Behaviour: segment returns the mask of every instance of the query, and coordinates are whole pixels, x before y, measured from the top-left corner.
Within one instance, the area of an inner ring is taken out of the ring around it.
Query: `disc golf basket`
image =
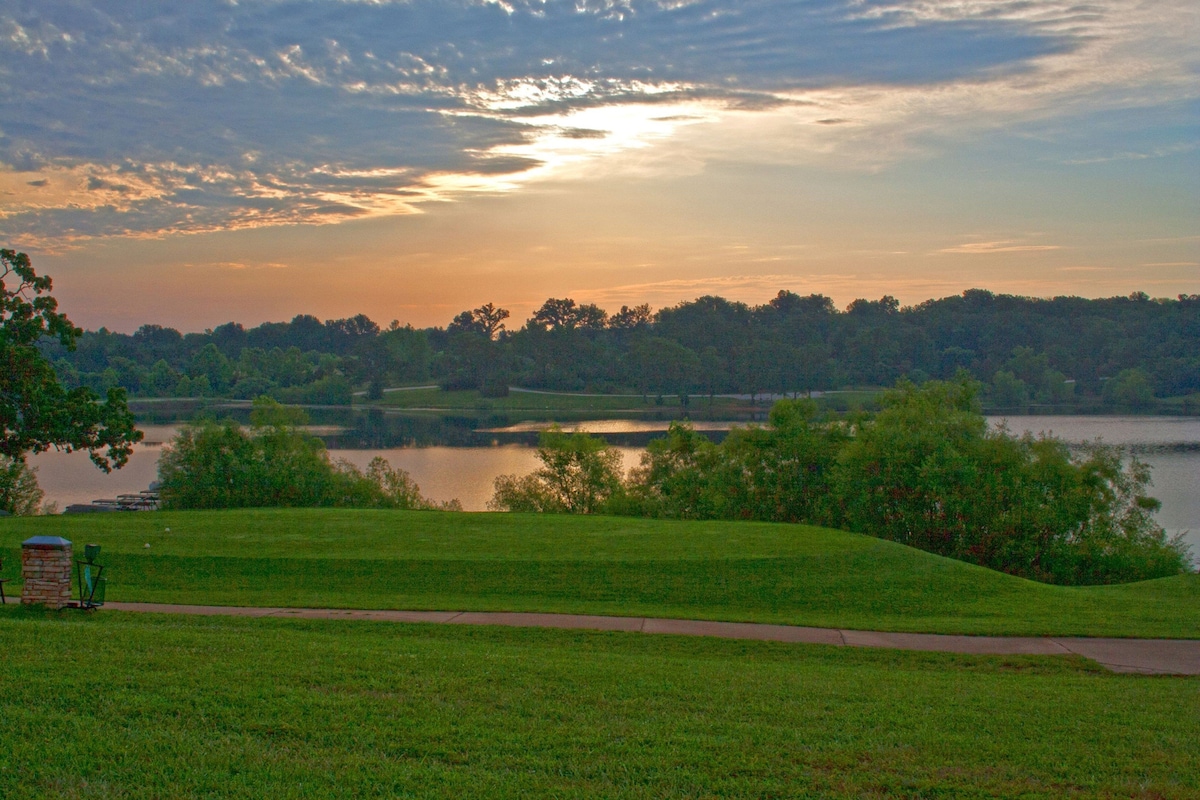
[[[86,544],[84,550],[84,559],[76,559],[76,570],[79,595],[79,601],[70,605],[85,610],[91,610],[102,606],[105,601],[105,592],[107,580],[103,574],[105,566],[95,563],[101,549],[99,544]]]

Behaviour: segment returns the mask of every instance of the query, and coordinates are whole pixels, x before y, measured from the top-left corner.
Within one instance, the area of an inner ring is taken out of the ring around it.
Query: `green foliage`
[[[65,389],[53,364],[39,346],[49,340],[70,352],[82,332],[57,310],[57,302],[49,293],[53,287],[50,277],[36,275],[26,254],[0,249],[0,455],[11,465],[23,461],[28,452],[38,453],[54,447],[69,451],[86,450],[94,463],[106,472],[126,464],[134,443],[142,438],[126,405],[124,389],[108,388],[104,403],[88,388]]]
[[[388,509],[462,511],[461,505],[456,499],[436,504],[421,495],[420,488],[406,471],[393,467],[384,457],[376,456],[369,463],[364,472],[350,462],[340,460],[334,464],[339,486],[339,494],[334,505],[346,507]]]
[[[270,396],[280,402],[287,403],[330,405],[350,405],[353,389],[351,382],[341,374],[333,373],[298,386],[274,388],[269,392]]]
[[[31,516],[40,513],[44,493],[40,488],[36,479],[36,469],[31,467],[23,460],[0,456],[0,510],[14,516]]]
[[[635,385],[644,393],[686,393],[699,384],[700,358],[690,349],[674,341],[660,337],[650,337],[636,343],[632,348],[629,357],[632,367]]]
[[[1096,444],[1089,447],[1086,459],[1079,465],[1085,496],[1090,504],[1086,522],[1073,539],[1069,560],[1074,570],[1064,582],[1087,583],[1107,583],[1115,580],[1135,580],[1173,574],[1186,569],[1188,551],[1180,536],[1170,540],[1152,516],[1162,503],[1146,494],[1152,482],[1149,467],[1135,458],[1125,462],[1118,448]]]
[[[1096,447],[1083,461],[1074,460],[1064,442],[1050,438],[1015,438],[1003,430],[989,430],[976,405],[977,385],[964,375],[953,383],[932,382],[920,388],[906,382],[885,398],[885,409],[872,419],[864,420],[839,456],[833,490],[838,506],[832,520],[844,527],[1037,580],[1071,584],[1131,581],[1186,572],[1189,561],[1181,540],[1170,541],[1149,514],[1154,502],[1145,496],[1150,474],[1136,459],[1124,468],[1118,450]]]
[[[922,389],[903,381],[898,390],[885,398],[885,409],[874,418],[861,420],[850,443],[840,455],[834,480],[838,519],[849,528],[943,555],[961,557],[969,550],[966,541],[972,521],[968,519],[982,468],[971,448],[986,437],[987,423],[974,407],[974,389],[964,381],[954,384],[928,384]]]
[[[489,303],[456,316],[447,327],[418,330],[394,324],[383,330],[364,316],[322,322],[305,315],[248,329],[232,322],[199,334],[146,325],[130,336],[103,330],[83,334],[76,352],[50,341],[40,344],[68,386],[87,386],[101,393],[118,386],[137,396],[164,396],[168,383],[192,394],[247,397],[259,392],[293,402],[344,402],[351,388],[379,401],[386,387],[433,381],[448,389],[470,389],[501,398],[509,385],[545,390],[661,394],[667,397],[690,391],[752,395],[892,385],[902,375],[917,381],[952,378],[960,368],[987,383],[989,408],[1020,408],[1031,404],[1094,412],[1104,400],[1109,407],[1142,412],[1176,407],[1168,400],[1200,391],[1200,299],[1193,295],[1149,300],[1125,297],[1090,300],[1068,297],[1047,300],[971,291],[905,308],[888,296],[877,301],[857,300],[839,312],[828,297],[783,292],[759,307],[709,296],[651,313],[649,306],[626,307],[609,318],[603,309],[566,298],[547,300],[523,326],[503,330],[508,312]],[[1123,391],[1107,377],[1139,369],[1146,384]],[[171,384],[159,361],[190,381]],[[329,380],[335,378],[354,384],[344,392]],[[323,387],[306,393],[300,387],[323,381]]]
[[[556,426],[540,434],[537,455],[543,466],[528,476],[502,475],[494,479],[495,495],[488,505],[492,510],[535,512],[592,514],[604,510],[608,504],[617,500],[622,491],[621,457],[619,451],[584,433],[566,434]]]
[[[812,400],[779,401],[772,409],[769,427],[735,428],[719,447],[684,423],[672,423],[667,436],[650,443],[639,468],[632,472],[628,484],[629,510],[642,515],[682,519],[748,519],[785,522],[818,522],[828,517],[827,505],[831,470],[848,433],[844,424],[821,418]]]
[[[714,491],[713,480],[720,471],[718,448],[708,439],[685,423],[672,422],[665,437],[651,441],[642,457],[641,465],[633,470],[629,480],[628,495],[628,511],[636,515],[680,519],[712,519],[721,517],[722,497],[720,491]]]
[[[1001,408],[1023,408],[1029,401],[1029,393],[1027,383],[1010,371],[1002,370],[996,372],[992,379],[991,397],[994,404]]]
[[[1105,403],[1123,410],[1136,410],[1145,409],[1154,403],[1153,391],[1145,373],[1139,369],[1127,369],[1122,371],[1113,378],[1105,382],[1102,394]]]
[[[1170,540],[1151,516],[1157,502],[1148,497],[1149,471],[1136,458],[1125,464],[1119,451],[1096,446],[1077,458],[1062,440],[1012,436],[1005,430],[990,430],[978,406],[979,385],[964,372],[953,382],[930,381],[920,388],[904,380],[883,398],[884,408],[874,417],[862,414],[844,419],[822,418],[811,400],[780,401],[773,407],[769,426],[735,429],[717,446],[682,422],[672,424],[665,438],[651,442],[640,465],[621,486],[615,451],[604,464],[598,455],[608,451],[602,443],[585,435],[548,431],[538,455],[546,466],[531,475],[499,477],[491,507],[497,510],[572,513],[607,513],[682,519],[735,519],[822,524],[860,532],[1031,579],[1064,584],[1127,582],[1188,572],[1189,557],[1181,538]]]
[[[299,409],[284,407],[267,397],[255,399],[251,427],[248,431],[231,420],[220,423],[208,419],[184,428],[163,452],[159,464],[160,493],[166,509],[206,509],[262,507],[308,507],[327,506],[412,509],[459,508],[456,501],[439,505],[422,497],[418,487],[404,471],[392,468],[382,457],[372,461],[365,473],[346,462],[332,463],[321,440],[298,429],[307,419]]]

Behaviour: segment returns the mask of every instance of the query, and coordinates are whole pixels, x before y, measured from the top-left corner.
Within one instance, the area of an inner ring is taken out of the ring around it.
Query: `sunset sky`
[[[380,323],[445,324],[460,310],[494,301],[522,319],[551,295],[608,307],[648,302],[656,308],[709,293],[761,304],[781,289],[828,294],[838,303],[890,294],[909,304],[975,287],[1038,296],[1200,293],[1200,5],[1193,0],[955,0],[406,0],[0,0],[0,246],[27,251],[76,324],[130,331],[147,321],[194,331],[232,320],[251,325],[307,312],[325,318],[365,313]]]

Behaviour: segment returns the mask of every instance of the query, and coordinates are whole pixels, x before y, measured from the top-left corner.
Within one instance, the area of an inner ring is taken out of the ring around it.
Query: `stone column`
[[[42,604],[53,609],[60,609],[69,604],[71,597],[72,563],[72,542],[57,536],[34,536],[22,543],[22,571],[23,585],[21,599],[21,604]]]

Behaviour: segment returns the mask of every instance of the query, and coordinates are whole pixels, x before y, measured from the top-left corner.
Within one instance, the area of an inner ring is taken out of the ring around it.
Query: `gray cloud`
[[[0,3],[0,163],[27,176],[31,187],[66,187],[57,204],[40,201],[0,209],[0,236],[27,242],[298,222],[324,222],[371,213],[400,213],[436,193],[436,176],[448,174],[519,174],[538,165],[529,153],[498,155],[544,132],[530,119],[606,105],[704,100],[742,111],[766,110],[788,102],[776,93],[846,84],[911,85],[1021,70],[1034,57],[1070,49],[1076,40],[1063,30],[1080,13],[1068,6],[1024,20],[1007,5],[990,5],[981,13],[929,18],[909,9],[862,2],[775,0],[418,0],[373,3],[330,0],[93,0],[7,0]],[[553,126],[559,137],[583,142],[605,138],[604,130]]]

